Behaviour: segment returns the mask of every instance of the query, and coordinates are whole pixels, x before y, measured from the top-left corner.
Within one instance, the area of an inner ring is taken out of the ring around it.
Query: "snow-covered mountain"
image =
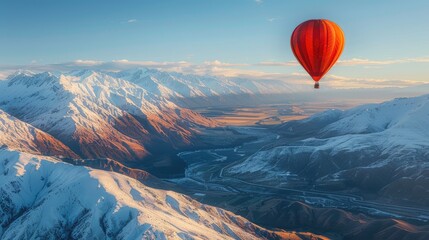
[[[52,155],[73,158],[78,156],[68,147],[50,135],[32,126],[13,117],[1,110],[0,111],[0,146],[20,151],[42,155]]]
[[[153,69],[134,69],[125,71],[106,73],[113,77],[123,79],[134,83],[144,88],[151,93],[164,97],[178,104],[186,106],[198,106],[202,104],[212,104],[217,105],[225,103],[230,100],[234,101],[238,104],[243,104],[251,98],[261,94],[273,94],[288,93],[296,91],[293,87],[283,81],[269,80],[256,80],[240,78],[231,78],[211,76],[188,75],[175,72],[165,72]]]
[[[82,70],[56,76],[50,73],[35,74],[24,72],[13,75],[6,80],[0,82],[0,108],[23,121],[50,134],[65,144],[82,157],[89,158],[108,157],[120,160],[139,160],[150,154],[150,148],[162,147],[169,148],[192,145],[196,142],[196,137],[201,127],[214,127],[216,123],[192,111],[179,107],[174,103],[131,82],[102,73],[89,70]]]
[[[284,82],[280,81],[264,80],[257,80],[238,78],[229,79],[225,77],[190,75],[174,72],[166,72],[153,69],[135,69],[112,73],[108,73],[109,75],[130,81],[139,85],[151,92],[168,98],[181,97],[185,98],[192,97],[208,97],[235,94],[233,95],[246,94],[265,94],[290,92],[294,89]]]
[[[318,114],[304,120],[289,122],[277,128],[278,133],[284,135],[277,142],[272,144],[269,149],[260,151],[240,164],[229,169],[229,173],[246,178],[252,177],[268,183],[288,185],[297,179],[319,187],[339,190],[356,188],[365,192],[374,192],[386,197],[429,204],[429,192],[425,189],[429,182],[429,135],[427,124],[429,117],[429,95],[419,97],[398,99],[380,104],[365,105],[347,111],[331,110]]]
[[[221,209],[201,204],[183,195],[172,192],[153,189],[131,178],[120,174],[76,166],[58,161],[54,158],[33,155],[5,149],[0,149],[0,239],[7,239],[287,239],[309,239],[311,234],[305,234],[269,231],[249,222],[243,218]]]

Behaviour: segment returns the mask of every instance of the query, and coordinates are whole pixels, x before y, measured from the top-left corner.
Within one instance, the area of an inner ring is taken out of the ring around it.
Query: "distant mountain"
[[[195,107],[209,105],[231,104],[230,101],[232,101],[236,104],[243,104],[248,103],[249,99],[257,99],[258,95],[267,94],[277,94],[290,93],[296,91],[294,87],[282,81],[272,80],[256,80],[241,78],[230,78],[214,76],[210,76],[188,75],[175,72],[166,72],[153,69],[133,69],[124,71],[111,73],[106,73],[113,77],[126,80],[136,84],[154,94],[168,99],[182,106],[188,106]]]
[[[280,126],[275,130],[283,136],[278,140],[239,164],[229,169],[229,173],[248,179],[257,179],[268,184],[292,186],[304,182],[319,189],[342,190],[356,190],[362,193],[376,193],[380,197],[429,205],[429,193],[426,189],[429,183],[429,135],[427,129],[427,122],[429,115],[429,95],[419,97],[398,99],[380,104],[365,105],[347,111],[331,110],[318,114],[304,120],[289,122]]]
[[[58,161],[54,158],[33,155],[5,149],[0,149],[0,239],[163,239],[309,239],[317,236],[310,234],[303,234],[292,232],[276,232],[267,230],[251,223],[243,218],[221,209],[201,204],[183,195],[172,192],[153,189],[133,179],[120,174],[71,165]]]
[[[50,73],[35,74],[24,72],[13,75],[6,80],[0,82],[0,108],[9,114],[53,136],[71,148],[75,153],[84,158],[102,158],[107,157],[122,161],[134,161],[143,159],[156,149],[173,149],[178,147],[191,146],[198,143],[196,135],[200,132],[200,128],[217,126],[215,122],[187,109],[182,108],[161,96],[155,94],[131,82],[102,73],[89,70],[83,70],[57,76]]]

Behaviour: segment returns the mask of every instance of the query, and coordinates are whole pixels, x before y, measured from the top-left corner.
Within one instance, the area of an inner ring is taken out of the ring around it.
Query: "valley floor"
[[[194,110],[207,117],[214,119],[224,126],[266,126],[284,123],[284,122],[303,119],[311,115],[325,110],[329,108],[346,109],[357,105],[362,102],[350,101],[346,101],[340,104],[332,102],[326,102],[320,103],[316,102],[312,102],[297,104],[283,104],[279,103],[275,104],[264,104],[256,106],[226,107],[217,107],[195,108]]]

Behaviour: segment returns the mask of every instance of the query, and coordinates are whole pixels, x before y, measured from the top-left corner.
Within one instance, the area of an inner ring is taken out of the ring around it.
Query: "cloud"
[[[412,80],[390,79],[366,78],[356,78],[348,77],[333,75],[324,76],[323,83],[330,87],[335,88],[345,89],[352,88],[375,88],[398,87],[406,87],[424,84],[426,83],[424,82]]]
[[[235,67],[244,66],[248,66],[251,64],[234,63],[226,63],[216,60],[212,61],[207,61],[203,64],[210,66],[223,67]]]
[[[422,57],[420,58],[408,58],[392,60],[372,60],[366,59],[354,58],[347,60],[340,60],[339,59],[338,64],[342,66],[355,66],[362,65],[366,66],[379,65],[390,65],[394,64],[411,63],[429,63],[429,57]]]
[[[127,20],[127,23],[133,23],[137,22],[137,19],[131,19]]]
[[[12,72],[11,72],[3,71],[5,72],[0,72],[0,81],[7,78],[8,76],[12,74]]]
[[[255,65],[264,66],[276,67],[293,66],[299,66],[299,63],[296,61],[279,62],[269,61],[263,61],[265,62],[260,62]]]
[[[254,0],[254,2],[256,2],[258,4],[262,4],[263,2],[263,0]]]
[[[72,65],[81,66],[94,66],[99,65],[103,63],[102,61],[86,60],[76,60],[76,61],[68,63],[68,64]]]
[[[276,18],[269,18],[267,19],[269,22],[273,22],[278,19]]]
[[[408,58],[392,60],[375,60],[355,58],[344,60],[340,60],[337,62],[337,66],[361,66],[373,68],[374,67],[380,67],[384,65],[402,64],[407,63],[429,63],[429,57],[422,57],[418,58]],[[297,61],[278,62],[270,61],[265,61],[257,64],[257,65],[264,66],[278,67],[291,66],[297,66],[299,65]]]

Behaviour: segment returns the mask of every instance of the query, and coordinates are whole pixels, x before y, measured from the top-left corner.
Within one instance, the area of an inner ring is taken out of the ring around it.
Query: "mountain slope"
[[[74,158],[78,157],[75,153],[62,143],[50,135],[36,128],[13,117],[1,110],[0,111],[0,146],[5,146],[9,148],[30,153],[42,155],[53,155]]]
[[[65,75],[56,76],[49,73],[34,74],[24,73],[14,75],[7,80],[0,82],[0,88],[2,92],[0,96],[0,108],[26,122],[52,135],[67,145],[81,157],[90,158],[107,157],[126,161],[140,160],[149,155],[154,148],[171,148],[187,146],[194,144],[200,127],[210,127],[215,126],[214,122],[192,111],[178,107],[173,103],[146,90],[130,82],[112,77],[108,75],[88,70],[75,71]]]
[[[277,239],[289,237],[294,239],[306,238],[310,236],[281,232],[274,232],[263,229],[242,218],[221,209],[203,205],[185,196],[172,192],[152,189],[131,178],[115,173],[75,166],[57,161],[53,158],[37,156],[4,149],[0,149],[0,196],[1,200],[0,209],[0,238],[5,239],[39,238],[48,239],[267,239]]]
[[[297,179],[320,188],[335,190],[357,189],[362,192],[376,193],[383,197],[404,201],[410,201],[428,205],[429,193],[425,188],[429,182],[429,135],[426,127],[429,114],[429,96],[425,95],[417,98],[399,99],[380,104],[366,105],[345,111],[333,110],[318,114],[305,120],[290,122],[279,127],[276,131],[284,136],[268,149],[260,151],[240,164],[233,167],[229,172],[245,178],[255,178],[269,183],[268,178],[277,177],[271,184],[279,184],[288,185]]]

